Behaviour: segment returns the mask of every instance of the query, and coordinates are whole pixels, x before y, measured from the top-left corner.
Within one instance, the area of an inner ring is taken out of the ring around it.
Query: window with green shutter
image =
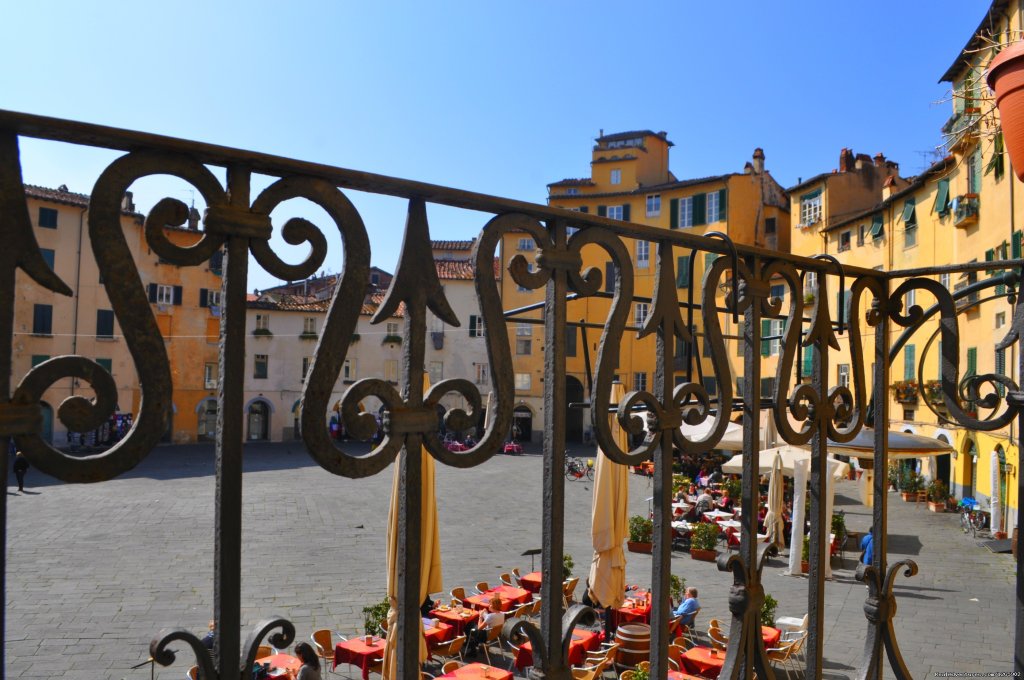
[[[630,221],[631,217],[630,206],[629,204],[624,204],[621,206],[622,210],[622,221]]]
[[[676,229],[679,227],[679,198],[674,198],[670,200],[670,229]]]
[[[706,194],[701,193],[692,197],[693,201],[693,225],[697,226],[706,225]]]
[[[1024,244],[1024,232],[1020,231],[1014,231],[1012,237],[1011,249],[1012,259],[1020,259],[1022,256],[1022,244]]]
[[[871,235],[873,240],[876,240],[882,237],[883,233],[883,215],[876,215],[872,217],[871,230]]]
[[[677,259],[677,271],[676,284],[678,289],[688,288],[690,275],[689,273],[690,261],[690,256],[679,256]]]
[[[1006,375],[1005,349],[997,349],[995,352],[995,373],[998,375]],[[996,388],[997,392],[1000,396],[1004,396],[1005,392],[1005,387],[1001,384],[997,384]]]
[[[915,358],[916,348],[914,344],[907,344],[904,349],[904,380],[913,380],[915,375]]]
[[[813,347],[800,347],[801,357],[801,377],[807,377],[812,376],[813,370]]]
[[[112,359],[108,358],[96,358],[96,363],[105,369],[108,373],[112,374]]]
[[[51,357],[48,355],[32,355],[31,360],[31,366],[34,367],[48,360]]]
[[[967,348],[967,365],[964,377],[972,376],[977,374],[977,348]]]
[[[937,182],[936,198],[933,208],[935,212],[941,216],[949,215],[950,209],[950,204],[949,179],[942,179]]]
[[[1004,148],[1002,132],[998,132],[993,141],[993,154],[985,168],[985,174],[994,173],[994,177],[996,181],[1000,180],[1004,173]]]
[[[766,319],[761,319],[761,356],[765,357],[769,356],[770,348],[768,340],[764,339],[771,334],[771,321]]]
[[[607,207],[603,205],[598,205],[597,208],[597,215],[601,217],[606,217],[607,215]]]
[[[912,225],[916,226],[916,202],[914,198],[909,198],[905,201],[902,215],[902,219],[907,227],[908,229]]]
[[[724,188],[718,191],[718,201],[719,221],[727,221],[727,189]]]
[[[704,271],[706,272],[718,258],[720,256],[715,253],[705,253],[704,264]]]

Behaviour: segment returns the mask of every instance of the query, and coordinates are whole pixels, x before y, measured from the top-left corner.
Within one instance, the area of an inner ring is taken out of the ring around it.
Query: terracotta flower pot
[[[627,548],[629,552],[651,554],[653,550],[653,542],[637,542],[627,541]]]
[[[936,513],[944,513],[946,510],[946,506],[944,502],[937,502],[939,503],[929,501],[928,504],[929,510]]]
[[[1003,51],[991,62],[987,76],[987,83],[995,94],[1006,149],[1018,178],[1024,181],[1024,41],[1015,43]]]
[[[805,561],[801,561],[801,572],[805,574],[809,574],[809,562]]]
[[[704,550],[691,548],[690,553],[692,559],[713,562],[717,559],[717,550]]]

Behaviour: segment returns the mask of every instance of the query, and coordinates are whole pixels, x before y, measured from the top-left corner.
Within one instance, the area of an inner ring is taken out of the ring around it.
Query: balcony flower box
[[[893,388],[895,392],[895,399],[901,403],[916,403],[918,400],[919,389],[916,381],[900,381],[893,384]]]

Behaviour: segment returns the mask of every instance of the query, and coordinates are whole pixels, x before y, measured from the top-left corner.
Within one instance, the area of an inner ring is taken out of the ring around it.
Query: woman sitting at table
[[[302,665],[294,677],[295,680],[321,680],[320,667],[320,660],[310,643],[300,642],[294,648],[295,655],[302,661]]]
[[[481,611],[478,619],[467,624],[465,630],[467,641],[465,656],[470,657],[474,656],[479,645],[487,641],[489,629],[499,628],[505,623],[505,615],[502,611],[502,599],[496,596],[490,600],[487,610]]]
[[[718,500],[717,505],[721,510],[729,512],[733,511],[734,501],[730,496],[730,493],[728,489],[724,489],[721,498]]]

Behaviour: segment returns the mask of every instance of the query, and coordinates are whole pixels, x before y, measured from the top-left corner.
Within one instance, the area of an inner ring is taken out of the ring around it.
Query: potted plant
[[[778,603],[772,595],[765,593],[763,603],[761,607],[760,616],[761,626],[774,627],[774,618]]]
[[[803,537],[801,552],[801,573],[809,573],[809,562],[810,540],[808,535]]]
[[[387,617],[390,607],[387,597],[379,603],[367,606],[362,609],[364,617],[364,635],[380,635],[382,628],[382,623],[386,622]]]
[[[928,506],[930,511],[938,513],[945,513],[946,505],[946,500],[948,497],[948,490],[945,484],[942,480],[933,480],[926,488],[928,499]]]
[[[841,511],[833,514],[831,520],[831,533],[835,535],[838,545],[844,545],[846,540],[847,532],[845,521],[845,513]]]
[[[680,493],[688,493],[689,487],[693,484],[693,480],[689,476],[682,474],[673,474],[673,494],[674,496]]]
[[[706,523],[702,522],[693,527],[691,534],[691,548],[690,550],[691,558],[704,561],[714,561],[717,557],[717,552],[716,548],[719,530],[718,525],[713,523]]]
[[[740,502],[742,491],[742,482],[738,479],[731,478],[724,481],[722,485],[724,491],[729,491],[729,497],[736,503]]]
[[[567,553],[563,553],[563,579],[569,579],[572,575],[572,569],[574,566],[574,560],[572,556]]]
[[[923,391],[926,399],[931,405],[944,405],[943,393],[942,392],[941,382],[937,380],[933,380],[925,383],[923,387]]]
[[[1018,178],[1024,180],[1024,42],[1017,42],[1000,52],[990,64],[986,80],[990,89],[994,91],[996,104],[999,112],[1005,147]]]
[[[900,475],[899,468],[894,464],[890,464],[887,471],[887,479],[891,491],[898,491],[900,482]]]
[[[895,397],[898,402],[905,403],[916,403],[918,400],[918,385],[916,381],[910,380],[904,381],[896,381],[892,386],[895,392]]]
[[[905,470],[901,477],[901,495],[904,501],[909,502],[915,502],[917,493],[924,490],[924,481],[920,474],[914,470]]]
[[[635,515],[629,518],[629,539],[627,543],[628,550],[632,552],[644,553],[651,554],[653,547],[652,539],[653,533],[653,521],[646,517],[639,515]]]
[[[646,668],[637,667],[631,671],[632,675],[632,680],[650,680],[649,670]]]
[[[398,335],[391,334],[383,336],[381,345],[396,344],[400,345],[402,342],[402,336]]]
[[[673,603],[682,602],[686,583],[685,579],[674,574],[670,574],[670,596]]]

